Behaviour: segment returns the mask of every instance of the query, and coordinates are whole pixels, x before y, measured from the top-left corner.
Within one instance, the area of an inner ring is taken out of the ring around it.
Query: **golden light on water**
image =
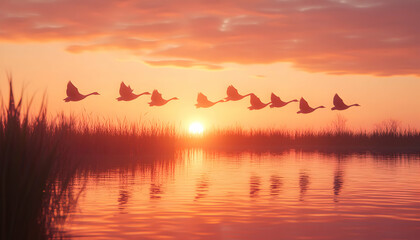
[[[198,134],[202,134],[204,130],[204,128],[202,124],[198,122],[194,122],[190,124],[189,129],[189,133],[192,134],[196,135]]]

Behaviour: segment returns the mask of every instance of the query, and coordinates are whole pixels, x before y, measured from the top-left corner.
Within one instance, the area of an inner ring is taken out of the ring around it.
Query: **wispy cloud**
[[[336,74],[360,74],[389,75],[420,74],[420,2],[408,0],[301,0],[288,1],[268,0],[233,0],[229,1],[165,0],[146,1],[128,0],[63,0],[35,1],[23,0],[17,1],[5,0],[0,2],[0,41],[24,42],[37,41],[63,41],[69,43],[67,50],[71,52],[122,50],[127,51],[143,59],[159,59],[161,60],[147,63],[155,65],[174,65],[184,67],[199,66],[217,69],[224,63],[254,64],[259,63],[290,62],[298,68],[313,72],[326,72]]]
[[[185,60],[145,60],[144,62],[150,65],[155,66],[168,66],[187,67],[196,67],[208,69],[213,70],[217,70],[222,69],[222,67],[218,65],[213,64],[203,63],[195,61]]]
[[[254,75],[255,78],[264,78],[267,76],[263,75],[257,74],[259,75]]]

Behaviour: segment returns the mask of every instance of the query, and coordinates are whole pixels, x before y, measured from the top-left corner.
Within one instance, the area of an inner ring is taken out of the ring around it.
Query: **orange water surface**
[[[420,239],[420,156],[414,155],[304,153],[292,150],[280,153],[256,153],[214,152],[194,149],[184,151],[160,160],[151,160],[144,157],[133,160],[133,164],[117,165],[125,157],[114,157],[115,165],[87,171],[76,176],[75,185],[79,192],[77,203],[64,227],[67,236],[76,239]]]

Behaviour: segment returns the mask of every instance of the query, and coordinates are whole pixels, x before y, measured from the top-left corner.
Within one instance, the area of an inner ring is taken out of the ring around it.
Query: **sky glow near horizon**
[[[242,1],[130,1],[101,1],[97,0],[77,1],[22,1],[1,1],[0,7],[0,91],[5,95],[7,87],[6,72],[12,73],[17,89],[23,86],[28,94],[35,93],[40,97],[46,90],[50,113],[83,114],[100,118],[126,118],[131,121],[158,122],[175,124],[186,128],[193,122],[201,122],[206,128],[238,126],[258,128],[327,128],[337,116],[337,111],[331,111],[333,94],[338,93],[347,104],[358,103],[362,106],[340,112],[354,129],[371,128],[383,120],[394,119],[401,121],[404,127],[420,128],[420,103],[418,99],[420,67],[420,2],[391,0],[301,1],[248,0]],[[321,105],[328,107],[307,115],[297,115],[298,103],[292,103],[283,108],[248,111],[249,99],[244,99],[239,102],[220,103],[208,109],[194,109],[197,93],[202,92],[213,102],[225,97],[227,88],[231,83],[243,94],[253,92],[264,102],[268,102],[272,91],[286,101],[303,97],[314,107]],[[149,107],[150,96],[143,96],[131,102],[117,102],[119,84],[123,81],[138,93],[158,89],[165,98],[178,97],[180,101],[173,101],[162,107]],[[80,102],[64,103],[66,84],[70,79],[82,93],[99,92],[101,96],[91,96]]]

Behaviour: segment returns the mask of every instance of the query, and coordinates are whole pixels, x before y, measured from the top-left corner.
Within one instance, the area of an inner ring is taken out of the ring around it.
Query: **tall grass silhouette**
[[[1,216],[0,225],[1,239],[46,239],[57,235],[59,226],[65,219],[72,203],[72,191],[70,185],[70,175],[73,168],[67,162],[58,144],[61,138],[61,133],[47,122],[45,105],[43,103],[37,116],[31,118],[29,112],[29,106],[25,112],[22,106],[23,98],[16,100],[13,94],[12,78],[9,76],[10,92],[8,104],[2,104],[2,111],[0,117],[0,161],[1,171],[0,202]]]

